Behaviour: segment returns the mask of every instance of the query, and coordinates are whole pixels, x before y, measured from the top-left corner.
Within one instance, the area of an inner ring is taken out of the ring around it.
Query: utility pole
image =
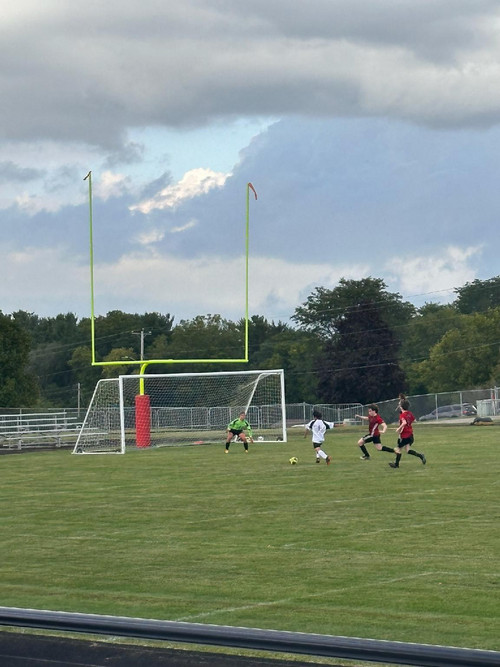
[[[145,336],[150,335],[153,333],[150,331],[145,332],[144,327],[140,332],[134,331],[131,332],[132,334],[141,336],[140,337],[140,360],[143,361],[144,359],[144,340]]]

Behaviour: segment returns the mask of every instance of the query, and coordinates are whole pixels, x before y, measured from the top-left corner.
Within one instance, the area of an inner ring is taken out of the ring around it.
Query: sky
[[[317,287],[334,288],[340,279],[383,278],[388,288],[416,305],[451,302],[465,283],[498,275],[500,100],[500,4],[492,0],[257,0],[249,3],[238,0],[115,0],[72,3],[55,0],[19,0],[4,8],[0,30],[0,236],[3,276],[0,286],[0,310],[7,314],[21,309],[44,317],[71,312],[82,318],[90,315],[89,171],[92,175],[92,202],[95,315],[112,311],[169,313],[178,321],[212,313],[236,321],[245,314],[246,184],[253,183],[259,199],[249,198],[249,313],[285,322]]]

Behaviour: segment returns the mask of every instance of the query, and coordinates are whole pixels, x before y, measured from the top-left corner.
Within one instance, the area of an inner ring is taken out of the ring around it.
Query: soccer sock
[[[246,442],[244,442],[244,446],[245,450],[249,451],[248,450],[248,443]]]
[[[399,465],[401,457],[401,453],[400,453],[396,455],[395,465],[398,467],[399,467]]]
[[[407,453],[411,455],[416,456],[420,458],[422,458],[422,455],[418,452],[414,450],[410,449]]]
[[[368,457],[370,456],[367,449],[366,450],[366,446],[364,444],[359,446],[364,455]]]
[[[327,458],[327,454],[321,449],[316,453],[322,458],[325,459]]]
[[[382,446],[381,452],[382,451],[384,451],[394,453],[394,448],[390,448],[386,446]]]

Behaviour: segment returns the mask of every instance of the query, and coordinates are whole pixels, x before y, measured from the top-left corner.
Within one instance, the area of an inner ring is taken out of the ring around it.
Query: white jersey
[[[311,422],[306,425],[306,429],[312,431],[312,439],[313,443],[319,444],[324,442],[326,430],[329,429],[333,429],[335,425],[333,422],[329,422],[322,419],[315,418]]]

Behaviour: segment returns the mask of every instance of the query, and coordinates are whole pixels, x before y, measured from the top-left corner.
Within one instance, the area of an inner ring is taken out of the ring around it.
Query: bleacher
[[[51,447],[74,446],[81,426],[77,416],[73,416],[64,411],[59,412],[4,414],[0,414],[0,447],[12,449]]]

